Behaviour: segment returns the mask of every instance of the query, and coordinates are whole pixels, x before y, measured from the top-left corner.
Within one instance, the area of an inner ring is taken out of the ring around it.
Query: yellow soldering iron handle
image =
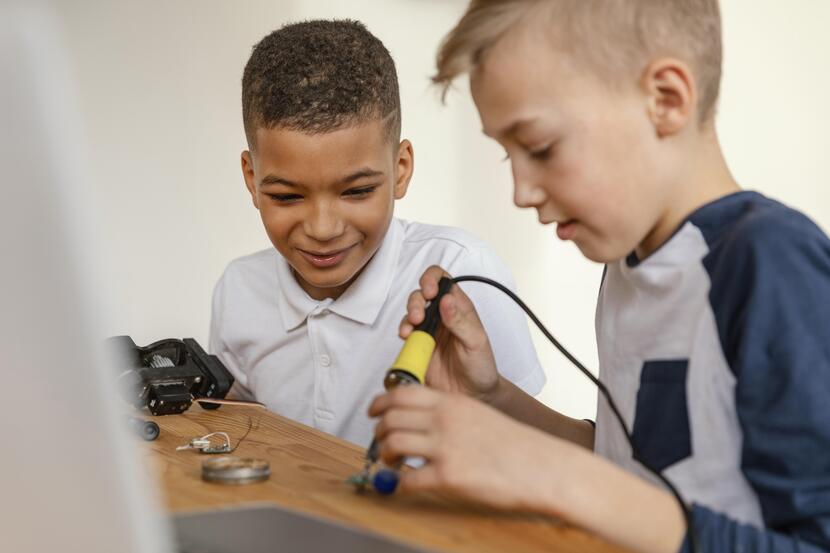
[[[420,384],[424,384],[429,363],[436,346],[435,338],[428,332],[421,330],[415,330],[407,338],[402,348],[395,361],[390,368],[387,374],[397,371],[401,371],[407,373],[415,378]]]
[[[439,292],[426,309],[423,322],[407,337],[395,361],[387,371],[384,381],[385,389],[390,390],[400,385],[419,384],[424,385],[430,360],[436,347],[436,341],[434,337],[440,323],[439,304],[442,297],[449,291],[454,282],[449,278],[442,277],[439,282]],[[369,479],[371,465],[377,462],[379,453],[377,441],[374,437],[371,444],[367,451],[367,464],[358,479],[362,488]]]
[[[453,279],[443,276],[439,281],[439,289],[437,294],[425,309],[424,319],[407,338],[395,362],[387,372],[384,382],[385,389],[390,389],[400,384],[420,383],[424,385],[429,363],[436,346],[436,342],[434,336],[438,330],[440,322],[439,304],[443,296],[450,291],[453,285]]]

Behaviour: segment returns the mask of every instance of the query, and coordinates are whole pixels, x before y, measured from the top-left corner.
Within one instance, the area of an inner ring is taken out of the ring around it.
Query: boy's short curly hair
[[[694,73],[699,92],[699,118],[702,123],[712,118],[719,93],[722,61],[721,21],[718,0],[472,0],[462,18],[445,38],[437,57],[437,72],[432,80],[446,90],[454,78],[473,69],[487,50],[516,25],[525,23],[539,26],[555,47],[584,63],[585,67],[611,83],[628,79],[644,68],[650,57],[658,55],[678,56],[689,63]]]
[[[399,91],[395,65],[389,52],[378,38],[371,34],[362,23],[350,20],[312,20],[286,25],[263,38],[254,48],[244,70],[242,82],[242,101],[243,121],[249,147],[254,148],[256,128],[284,128],[312,133],[324,133],[377,118],[384,121],[388,136],[397,145],[400,135],[401,119]]]

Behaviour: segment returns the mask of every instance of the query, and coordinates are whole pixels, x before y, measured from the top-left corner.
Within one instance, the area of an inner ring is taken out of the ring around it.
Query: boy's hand
[[[442,323],[436,337],[437,345],[429,366],[426,378],[426,385],[443,391],[465,393],[489,403],[495,402],[501,380],[487,335],[471,300],[456,284],[443,298],[439,306]],[[424,318],[426,303],[437,295],[439,280],[444,276],[451,276],[438,266],[431,266],[422,276],[419,283],[421,288],[410,295],[407,307],[408,312],[402,321],[399,331],[400,336],[405,339]]]
[[[376,398],[369,409],[369,415],[382,417],[375,430],[381,459],[389,465],[403,457],[422,457],[427,461],[421,468],[400,472],[399,491],[437,491],[511,511],[534,512],[563,519],[633,551],[652,552],[678,552],[686,530],[683,513],[672,495],[579,446],[518,422],[489,406],[460,394],[450,394],[419,386],[402,386]]]
[[[539,454],[542,439],[547,442],[560,441],[516,421],[488,406],[464,395],[443,393],[423,387],[405,385],[375,399],[369,410],[370,416],[382,416],[374,432],[379,441],[381,457],[388,465],[405,456],[424,457],[427,462],[423,467],[412,471],[403,471],[400,476],[400,491],[441,491],[500,508],[515,510],[536,508],[536,502],[531,496],[540,489],[540,482],[532,474],[548,473],[553,467],[535,467],[544,459]]]

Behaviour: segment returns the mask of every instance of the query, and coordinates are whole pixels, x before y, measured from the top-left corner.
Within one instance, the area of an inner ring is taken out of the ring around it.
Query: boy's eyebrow
[[[339,184],[348,184],[363,178],[378,176],[383,176],[384,172],[365,167],[352,173],[340,180]],[[292,181],[273,174],[269,174],[262,178],[259,186],[280,185],[296,188],[301,188],[301,185]]]
[[[260,183],[260,186],[264,186],[280,184],[281,185],[298,188],[300,185],[289,180],[272,174],[264,176]]]
[[[497,131],[492,134],[488,133],[486,129],[482,128],[482,133],[486,136],[497,139],[505,137],[515,133],[519,128],[523,126],[533,122],[535,119],[520,119],[513,122],[502,130]]]
[[[366,167],[364,167],[347,176],[341,180],[341,184],[347,184],[366,177],[382,176],[385,174],[381,171],[376,170]]]

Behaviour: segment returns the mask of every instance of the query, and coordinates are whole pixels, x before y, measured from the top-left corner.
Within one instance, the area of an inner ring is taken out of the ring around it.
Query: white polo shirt
[[[487,244],[459,229],[393,220],[381,246],[356,281],[337,299],[314,300],[301,288],[284,258],[273,247],[231,262],[214,290],[209,350],[220,358],[236,379],[233,393],[265,403],[271,411],[364,446],[371,440],[375,423],[366,413],[373,398],[383,392],[382,379],[403,345],[397,331],[410,293],[418,287],[418,280],[430,265],[440,265],[453,275],[471,274],[489,277],[516,289],[511,274]],[[546,380],[533,347],[524,313],[500,291],[481,283],[462,283],[462,287],[473,300],[489,336],[500,373],[530,394],[538,394]]]

